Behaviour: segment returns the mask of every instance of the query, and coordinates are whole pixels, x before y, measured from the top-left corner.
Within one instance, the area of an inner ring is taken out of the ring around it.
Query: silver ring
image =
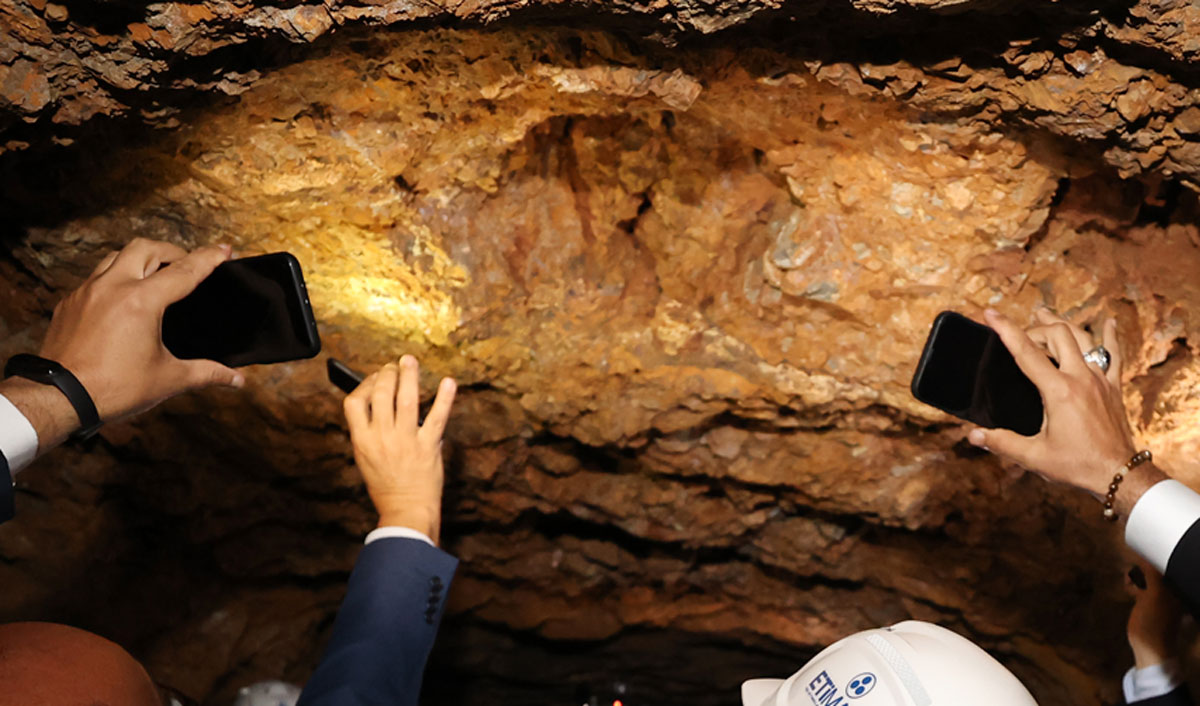
[[[1111,355],[1103,345],[1094,348],[1084,355],[1084,362],[1093,364],[1100,368],[1102,372],[1107,372],[1109,368],[1111,360]]]

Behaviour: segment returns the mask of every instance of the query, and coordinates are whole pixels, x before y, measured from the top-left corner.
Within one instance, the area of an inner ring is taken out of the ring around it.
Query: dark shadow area
[[[815,654],[814,650],[783,645],[746,635],[726,637],[675,630],[626,630],[607,640],[578,642],[545,639],[533,634],[496,627],[475,619],[447,619],[427,669],[422,702],[431,706],[486,703],[501,706],[524,706],[535,704],[610,706],[618,700],[627,706],[724,706],[739,703],[740,682],[759,677],[786,678]]]
[[[147,666],[157,679],[202,702],[228,706],[232,692],[248,683],[245,672],[254,673],[253,657],[242,664],[227,663],[241,640],[253,639],[257,596],[278,596],[276,620],[293,626],[268,625],[267,635],[299,629],[298,644],[311,645],[307,655],[292,663],[278,660],[264,676],[302,681],[311,672],[349,574],[350,562],[363,537],[322,517],[320,508],[341,502],[362,507],[368,504],[361,486],[314,494],[286,463],[261,445],[238,443],[236,431],[203,416],[148,413],[139,423],[146,432],[141,440],[115,446],[102,439],[86,450],[69,447],[55,451],[24,472],[17,498],[18,520],[6,535],[38,538],[37,554],[22,553],[5,561],[16,575],[31,575],[42,585],[35,597],[9,587],[9,597],[19,601],[0,612],[2,620],[40,620],[70,624],[113,639],[141,660],[165,649],[185,655],[192,647],[178,639],[181,630],[196,636],[215,629],[220,647],[163,665],[151,662]],[[92,499],[85,511],[47,516],[48,498]],[[216,673],[235,683],[218,682],[211,693],[196,676]],[[99,479],[88,475],[88,470],[104,466],[114,469]],[[161,441],[169,435],[172,452],[166,454]],[[331,563],[327,558],[342,555],[347,559]],[[314,458],[313,467],[329,464]]]

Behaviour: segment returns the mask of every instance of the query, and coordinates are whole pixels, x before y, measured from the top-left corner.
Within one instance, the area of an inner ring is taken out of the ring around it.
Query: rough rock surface
[[[1124,176],[1149,172],[1179,175],[1200,184],[1200,100],[1193,64],[1200,52],[1200,8],[1187,0],[1110,0],[1085,6],[1026,1],[1001,4],[968,0],[752,0],[623,2],[581,3],[573,9],[669,43],[740,28],[760,40],[772,35],[792,53],[808,58],[811,71],[852,91],[883,92],[960,121],[1040,126],[1058,134],[1103,145],[1108,159]],[[106,116],[131,115],[150,124],[174,126],[182,94],[198,92],[238,95],[262,75],[260,69],[288,54],[278,43],[307,44],[341,28],[404,24],[420,20],[484,22],[564,10],[552,1],[354,2],[338,0],[277,5],[235,0],[141,4],[90,0],[61,4],[40,0],[1,0],[0,5],[0,130],[19,121],[75,126]],[[20,150],[29,143],[17,133],[0,146]],[[263,52],[261,44],[274,40],[276,49]],[[70,141],[69,130],[55,139]]]
[[[452,428],[445,542],[464,561],[452,594],[451,617],[428,679],[430,703],[557,703],[576,697],[576,686],[620,680],[654,703],[731,704],[740,677],[787,672],[824,644],[855,630],[917,616],[967,633],[1010,665],[1045,705],[1113,703],[1125,663],[1121,542],[1090,501],[999,464],[963,443],[964,426],[911,399],[907,386],[929,324],[938,310],[998,307],[1023,320],[1042,303],[1085,323],[1116,315],[1126,344],[1129,401],[1139,435],[1187,482],[1200,482],[1195,428],[1200,250],[1192,193],[1163,177],[1200,175],[1185,117],[1197,95],[1188,85],[1190,3],[1156,3],[1069,18],[1070,30],[967,58],[903,58],[905,46],[806,49],[740,34],[670,48],[614,33],[554,28],[346,32],[257,75],[179,61],[275,31],[303,41],[348,21],[393,22],[452,11],[440,5],[305,6],[114,6],[154,20],[87,39],[82,11],[6,4],[8,48],[21,44],[0,83],[18,134],[0,163],[6,256],[0,260],[0,355],[33,348],[55,303],[106,251],[140,235],[194,245],[230,241],[246,254],[287,248],[303,261],[327,352],[365,369],[408,351],[425,361],[428,385],[451,373],[465,386]],[[338,407],[319,360],[253,370],[248,391],[188,395],[136,420],[109,426],[95,449],[62,449],[20,476],[20,519],[0,530],[0,617],[58,619],[90,627],[128,644],[161,680],[216,705],[250,679],[281,675],[301,682],[313,666],[371,514],[350,459]],[[806,7],[800,34],[814,37],[823,18],[860,17],[868,38],[902,30],[941,38],[980,21],[972,2],[866,3]],[[770,3],[623,6],[620,12],[653,14],[666,27],[715,31],[770,11]],[[132,110],[171,131],[102,130],[93,117]],[[104,44],[128,73],[73,69]],[[516,6],[461,3],[453,13],[484,19]],[[178,91],[211,86],[237,96],[198,104]],[[92,127],[66,139],[54,125],[88,122]],[[1021,15],[989,19],[1008,30]]]

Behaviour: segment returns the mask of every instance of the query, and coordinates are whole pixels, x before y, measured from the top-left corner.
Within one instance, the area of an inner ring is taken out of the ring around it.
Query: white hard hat
[[[919,621],[905,621],[889,628],[868,630],[842,639],[824,650],[788,679],[754,679],[742,684],[742,706],[962,706],[1037,706],[1036,701],[1014,675],[974,643],[945,628]]]

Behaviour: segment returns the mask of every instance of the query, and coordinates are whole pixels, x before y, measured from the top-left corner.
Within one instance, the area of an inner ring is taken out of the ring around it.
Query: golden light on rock
[[[907,389],[930,323],[943,308],[975,316],[991,305],[1025,323],[1044,304],[1083,324],[1119,319],[1133,426],[1165,465],[1200,483],[1200,375],[1194,362],[1200,339],[1200,222],[1193,196],[1167,177],[1200,178],[1198,97],[1169,71],[1120,63],[1152,57],[1144,42],[1180,35],[1104,24],[1079,35],[1138,46],[1121,61],[1067,42],[1009,42],[972,7],[921,25],[946,44],[920,62],[867,63],[851,15],[955,3],[864,0],[830,19],[828,2],[786,27],[787,41],[710,38],[668,46],[616,33],[512,24],[489,31],[348,29],[354,21],[394,23],[443,6],[326,5],[332,25],[295,10],[202,3],[217,19],[149,19],[134,38],[69,35],[141,71],[116,77],[130,88],[210,60],[215,48],[277,30],[296,43],[343,30],[273,66],[183,77],[168,90],[92,90],[19,59],[0,95],[44,134],[137,103],[135,120],[173,127],[134,142],[79,142],[77,163],[21,139],[3,142],[6,218],[22,225],[0,262],[0,353],[16,353],[40,338],[46,311],[107,251],[138,235],[192,245],[231,241],[242,255],[287,249],[301,261],[328,354],[365,367],[410,352],[421,358],[426,393],[446,374],[463,383],[449,434],[445,541],[460,560],[444,644],[427,681],[435,703],[568,703],[578,676],[618,669],[664,686],[659,701],[707,706],[735,699],[737,678],[773,655],[785,675],[818,648],[852,631],[913,617],[951,625],[989,648],[1027,682],[1043,706],[1097,706],[1115,701],[1123,669],[1124,560],[1094,501],[1009,470],[964,442],[965,425],[915,401]],[[252,677],[306,678],[371,516],[349,456],[337,395],[318,360],[252,370],[248,390],[183,396],[151,415],[107,427],[102,445],[26,476],[37,509],[0,541],[0,580],[16,616],[66,604],[147,657],[152,672],[221,704]],[[745,19],[706,4],[666,0],[679,22],[712,32]],[[222,93],[212,104],[169,109],[156,103],[189,88]],[[902,56],[914,46],[911,23],[872,24]],[[95,590],[63,597],[44,586],[76,584],[80,566],[100,576]],[[30,57],[57,47],[59,29],[29,27]],[[1162,40],[1175,61],[1192,61],[1184,44]],[[478,19],[497,9],[467,2],[461,10]],[[672,654],[673,682],[651,655]],[[60,169],[59,189],[36,177]]]
[[[413,259],[433,263],[429,270],[417,269],[407,264],[401,256],[353,229],[345,229],[338,238],[332,232],[329,239],[339,244],[335,253],[324,253],[315,261],[306,279],[316,314],[324,321],[350,321],[355,325],[387,330],[390,334],[417,344],[444,346],[460,324],[461,312],[453,298],[453,291],[465,285],[465,272],[447,261],[443,252],[426,243]]]
[[[395,279],[376,276],[329,277],[318,273],[313,276],[311,288],[322,301],[321,310],[327,315],[365,318],[370,325],[385,327],[402,337],[421,343],[444,345],[457,324],[457,309],[450,300],[440,293],[422,295],[397,284]]]

